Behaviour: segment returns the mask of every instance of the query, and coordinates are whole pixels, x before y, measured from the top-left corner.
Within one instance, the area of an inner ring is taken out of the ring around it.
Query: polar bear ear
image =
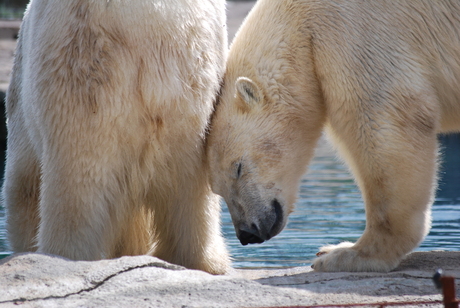
[[[246,104],[245,108],[249,107],[251,108],[260,102],[262,98],[261,93],[258,86],[250,79],[245,77],[239,77],[236,82],[236,86],[237,94]]]

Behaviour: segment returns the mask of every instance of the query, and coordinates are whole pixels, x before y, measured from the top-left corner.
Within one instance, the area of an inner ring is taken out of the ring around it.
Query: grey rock
[[[308,292],[301,290],[293,290],[268,286],[243,278],[232,276],[214,276],[201,271],[189,270],[165,262],[153,257],[147,256],[124,257],[117,259],[91,262],[66,260],[60,257],[32,253],[11,256],[0,263],[0,286],[4,286],[0,292],[0,307],[8,307],[20,304],[24,307],[186,307],[233,307],[271,305],[310,303],[307,297]]]
[[[460,278],[460,252],[418,252],[410,255],[395,271],[388,273],[316,273],[309,267],[252,270],[238,269],[226,276],[215,276],[199,271],[186,269],[149,256],[124,257],[117,259],[90,262],[84,261],[72,261],[60,257],[34,253],[17,254],[0,261],[0,307],[15,307],[19,304],[23,307],[265,307],[325,305],[338,304],[415,302],[429,306],[441,306],[442,297],[432,282],[433,271],[441,266],[448,275]],[[457,294],[459,291],[459,283],[457,282]]]

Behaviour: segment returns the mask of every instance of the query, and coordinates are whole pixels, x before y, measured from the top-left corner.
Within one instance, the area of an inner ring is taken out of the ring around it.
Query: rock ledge
[[[0,261],[0,307],[12,307],[20,304],[24,307],[267,307],[347,304],[416,302],[420,304],[430,302],[424,306],[442,307],[440,291],[435,288],[432,279],[435,269],[440,268],[458,280],[460,276],[460,252],[448,252],[434,251],[412,253],[396,270],[389,273],[317,273],[306,267],[252,270],[238,269],[226,276],[215,276],[199,271],[186,269],[149,256],[124,257],[117,259],[89,262],[68,260],[60,257],[34,253],[17,254]],[[460,283],[456,282],[457,295]]]

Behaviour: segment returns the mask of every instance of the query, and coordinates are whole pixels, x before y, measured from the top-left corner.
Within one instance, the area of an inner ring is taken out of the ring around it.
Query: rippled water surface
[[[335,155],[328,145],[322,140],[307,173],[302,180],[298,200],[295,211],[290,215],[289,223],[283,231],[274,238],[263,244],[242,246],[236,238],[230,216],[225,205],[223,207],[223,231],[233,258],[235,267],[287,267],[309,265],[314,258],[319,246],[327,244],[334,244],[344,241],[356,241],[363,232],[365,225],[365,216],[363,202],[359,191],[346,167],[336,159]],[[460,250],[460,136],[454,136],[445,140],[448,146],[443,157],[447,163],[443,165],[443,170],[440,175],[441,179],[440,190],[432,210],[433,214],[433,222],[431,232],[417,250],[424,251],[437,249],[446,250]],[[0,208],[0,257],[10,255],[6,243],[5,218],[4,209]]]

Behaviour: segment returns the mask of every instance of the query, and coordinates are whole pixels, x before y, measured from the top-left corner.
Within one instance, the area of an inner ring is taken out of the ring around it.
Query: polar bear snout
[[[268,240],[276,235],[283,229],[284,223],[284,217],[282,207],[280,203],[276,198],[271,201],[271,208],[269,212],[264,213],[262,217],[258,217],[258,223],[252,222],[241,222],[235,225],[237,232],[237,236],[241,243],[243,245],[259,243],[263,243],[264,241]]]

